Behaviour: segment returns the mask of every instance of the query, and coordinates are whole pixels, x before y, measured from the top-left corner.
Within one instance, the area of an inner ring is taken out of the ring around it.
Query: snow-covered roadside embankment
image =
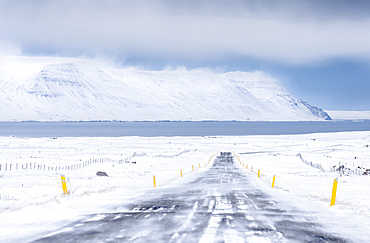
[[[359,235],[365,236],[370,226],[368,219],[370,215],[370,195],[369,191],[370,183],[370,176],[363,174],[364,170],[357,167],[370,168],[370,137],[368,132],[355,132],[351,133],[317,134],[290,136],[277,136],[264,139],[265,151],[253,149],[249,151],[243,150],[235,151],[244,165],[243,169],[247,175],[254,177],[261,187],[269,191],[279,198],[292,197],[300,200],[290,203],[307,208],[317,206],[331,213],[332,218],[326,218],[322,213],[321,221],[328,224],[340,225],[350,238]],[[333,182],[335,178],[339,178],[335,206],[329,207],[332,194]],[[348,168],[351,173],[340,173],[337,169],[339,164]],[[274,174],[275,176],[275,189],[271,188]],[[260,178],[256,178],[258,169],[260,169]],[[260,143],[255,143],[254,146],[260,146]],[[338,222],[340,218],[343,222]],[[250,171],[253,166],[253,172]],[[248,165],[248,169],[244,168]]]

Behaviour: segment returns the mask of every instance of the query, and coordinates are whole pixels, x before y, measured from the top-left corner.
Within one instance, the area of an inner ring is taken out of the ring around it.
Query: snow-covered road
[[[123,205],[121,210],[114,212],[93,214],[60,229],[56,232],[44,236],[34,242],[101,242],[106,241],[129,242],[241,242],[272,241],[276,242],[297,241],[347,241],[329,233],[325,233],[325,229],[310,217],[310,212],[285,205],[264,192],[253,183],[250,177],[232,154],[228,152],[217,156],[210,168],[188,183],[174,187],[156,188],[142,198],[129,205]]]

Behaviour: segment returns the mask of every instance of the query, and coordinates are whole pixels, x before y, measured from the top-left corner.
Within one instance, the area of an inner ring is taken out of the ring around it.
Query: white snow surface
[[[179,68],[175,70],[149,71],[136,68],[116,68],[87,59],[50,57],[0,57],[0,121],[22,121],[26,120],[49,121],[64,121],[119,120],[123,121],[164,120],[181,121],[198,120],[321,120],[330,118],[324,111],[305,102],[291,97],[278,83],[276,79],[270,77],[262,72],[238,72],[216,73],[207,68],[190,70]]]
[[[327,110],[326,112],[329,114],[332,119],[343,120],[347,120],[370,119],[370,111],[350,111],[332,110]]]
[[[258,136],[178,137],[89,137],[34,138],[0,137],[0,242],[26,242],[58,229],[77,219],[87,217],[84,215],[119,211],[126,204],[135,202],[135,198],[144,198],[146,192],[185,184],[206,173],[210,166],[204,167],[212,155],[222,151],[234,151],[245,165],[239,167],[256,185],[273,198],[285,203],[287,209],[294,207],[309,211],[313,220],[323,226],[323,231],[336,234],[354,242],[368,242],[370,203],[370,176],[362,176],[354,174],[340,177],[337,172],[332,172],[331,168],[339,163],[349,168],[365,167],[370,169],[370,132],[348,132],[346,133],[326,133],[302,135]],[[339,177],[336,205],[330,207],[333,179]],[[60,174],[66,175],[69,195],[63,195]],[[93,159],[99,162],[72,170],[65,169],[66,166],[81,165]],[[105,171],[110,177],[99,177],[95,175],[97,171]],[[309,166],[307,162],[321,165],[322,170]],[[153,175],[157,176],[157,189],[153,188]],[[275,188],[271,188],[272,175],[276,175]],[[36,165],[46,165],[45,170],[34,169]],[[259,168],[262,173],[259,179],[256,173]],[[25,164],[29,165],[27,169],[21,169]],[[192,164],[197,169],[193,173]],[[184,176],[180,178],[180,169]],[[28,168],[31,162],[32,169]]]

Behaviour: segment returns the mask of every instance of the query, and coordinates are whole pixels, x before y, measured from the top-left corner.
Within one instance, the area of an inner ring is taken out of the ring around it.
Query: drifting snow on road
[[[314,222],[307,213],[294,208],[287,209],[280,203],[262,191],[253,184],[245,171],[241,169],[234,156],[229,152],[223,152],[210,164],[211,168],[190,182],[177,187],[156,189],[134,204],[123,206],[127,209],[119,212],[90,215],[83,220],[75,222],[64,228],[39,239],[34,242],[86,242],[109,241],[137,242],[241,242],[272,241],[276,242],[297,241],[334,241],[339,242],[346,241],[337,236],[325,233],[320,224]]]

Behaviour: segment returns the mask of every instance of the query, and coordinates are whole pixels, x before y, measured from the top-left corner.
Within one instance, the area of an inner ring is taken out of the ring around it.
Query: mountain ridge
[[[46,121],[81,121],[104,120],[135,121],[157,121],[161,120],[182,121],[224,120],[251,121],[263,120],[268,121],[322,120],[331,119],[329,115],[320,109],[309,104],[305,101],[293,98],[280,86],[276,80],[259,71],[251,72],[243,72],[239,71],[222,73],[215,73],[208,69],[198,69],[188,70],[181,68],[174,70],[151,71],[134,68],[115,68],[97,64],[90,60],[71,58],[58,58],[8,57],[0,60],[0,121],[21,121],[25,120]]]

